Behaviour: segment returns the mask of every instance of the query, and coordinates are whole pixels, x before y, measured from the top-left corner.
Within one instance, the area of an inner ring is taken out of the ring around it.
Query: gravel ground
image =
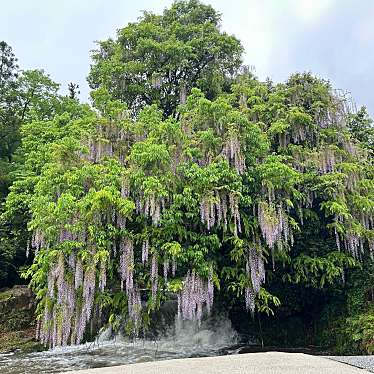
[[[326,358],[332,359],[332,360],[348,364],[357,367],[362,368],[374,373],[374,356],[327,356]]]

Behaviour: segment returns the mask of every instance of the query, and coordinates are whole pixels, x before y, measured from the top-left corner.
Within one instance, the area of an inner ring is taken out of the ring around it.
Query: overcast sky
[[[277,82],[285,80],[290,73],[298,71],[311,71],[320,76],[331,80],[336,87],[350,91],[358,104],[367,106],[372,115],[374,114],[374,97],[372,93],[374,86],[374,0],[205,0],[222,13],[222,28],[229,33],[234,34],[241,40],[246,51],[245,63],[254,66],[256,73],[260,79],[270,78]],[[115,36],[116,30],[136,20],[142,10],[152,10],[158,13],[171,4],[171,0],[5,0],[1,2],[0,19],[0,40],[4,40],[11,45],[23,69],[42,68],[65,89],[70,80],[77,83],[81,86],[81,100],[87,100],[89,89],[85,80],[89,70],[90,60],[90,52],[95,46],[94,41]]]

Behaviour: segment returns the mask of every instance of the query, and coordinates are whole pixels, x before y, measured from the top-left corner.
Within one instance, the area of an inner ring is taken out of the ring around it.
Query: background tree
[[[17,59],[12,51],[12,48],[4,41],[0,41],[0,51],[1,55],[0,62],[0,86],[2,90],[9,82],[15,81],[13,80],[17,77],[18,66],[17,63]]]
[[[29,216],[25,207],[25,200],[19,199],[19,204],[14,212],[5,214],[3,204],[9,190],[9,186],[16,180],[21,180],[24,176],[25,168],[24,161],[26,156],[20,148],[22,127],[35,121],[46,121],[53,118],[57,113],[61,113],[68,109],[67,100],[57,94],[59,85],[54,82],[41,70],[20,70],[11,48],[4,42],[0,42],[0,49],[1,56],[0,95],[0,214],[0,263],[0,285],[11,285],[20,281],[19,274],[19,267],[25,263],[27,247],[27,231],[26,227]],[[22,196],[27,200],[27,193]]]
[[[18,70],[17,60],[10,46],[8,46],[3,40],[0,44],[0,202],[6,194],[9,183],[9,173],[11,159],[16,145],[19,140],[18,131],[18,125],[16,117],[17,108],[19,103],[16,93],[17,84]]]
[[[88,79],[91,88],[105,87],[114,99],[118,99],[127,104],[135,115],[145,105],[156,104],[162,109],[165,116],[174,115],[178,105],[185,102],[187,96],[193,87],[200,88],[208,98],[212,99],[218,94],[229,89],[232,80],[241,63],[242,46],[236,38],[220,31],[220,15],[210,6],[195,0],[177,1],[161,15],[145,12],[137,23],[132,23],[118,31],[116,40],[109,39],[99,43],[99,49],[93,52],[93,62]]]
[[[78,99],[78,95],[80,94],[79,88],[79,85],[72,82],[71,81],[68,85],[69,97],[72,99]]]

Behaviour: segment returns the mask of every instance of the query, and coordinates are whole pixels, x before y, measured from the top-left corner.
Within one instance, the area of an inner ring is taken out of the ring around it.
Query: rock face
[[[31,290],[26,286],[22,285],[20,286],[15,286],[11,289],[5,289],[0,292],[0,352],[7,352],[17,350],[27,351],[40,350],[41,347],[34,337],[35,333],[35,319],[34,315],[35,307],[35,300]]]
[[[2,331],[13,331],[26,328],[33,324],[34,320],[34,314],[35,302],[31,290],[26,286],[14,286],[13,288],[4,291],[0,293],[0,324],[2,328]]]

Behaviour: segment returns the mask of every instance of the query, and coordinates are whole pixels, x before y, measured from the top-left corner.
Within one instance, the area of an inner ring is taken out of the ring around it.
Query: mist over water
[[[158,338],[130,340],[118,335],[113,338],[110,330],[106,330],[97,338],[95,342],[74,346],[59,348],[43,352],[24,354],[16,354],[18,353],[0,355],[0,373],[5,374],[30,374],[55,373],[77,369],[102,367],[169,359],[206,356],[212,356],[236,353],[234,345],[239,341],[238,334],[234,331],[229,320],[221,316],[214,316],[202,321],[200,326],[193,322],[176,320],[174,324],[165,330]]]

